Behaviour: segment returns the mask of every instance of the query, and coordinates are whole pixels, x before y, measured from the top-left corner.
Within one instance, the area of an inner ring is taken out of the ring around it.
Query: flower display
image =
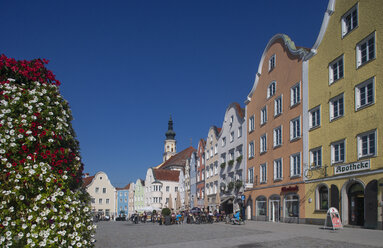
[[[0,183],[0,247],[93,247],[92,241],[95,230],[89,209],[90,203],[90,197],[81,186],[82,182],[81,178],[83,167],[80,156],[78,142],[75,137],[75,133],[71,125],[72,116],[68,104],[61,96],[58,87],[60,83],[50,71],[43,66],[49,61],[39,59],[30,61],[17,61],[2,55],[0,59],[0,162],[1,166]]]

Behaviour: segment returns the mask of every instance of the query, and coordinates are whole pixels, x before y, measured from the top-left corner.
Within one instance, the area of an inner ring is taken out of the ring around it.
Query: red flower
[[[46,131],[43,131],[40,135],[41,138],[43,136],[46,135]]]
[[[25,132],[24,129],[19,129],[20,134],[21,133],[24,133]]]
[[[58,173],[61,174],[64,172],[60,169],[59,171],[58,169]]]
[[[24,151],[27,150],[27,146],[26,145],[22,145],[22,148]]]

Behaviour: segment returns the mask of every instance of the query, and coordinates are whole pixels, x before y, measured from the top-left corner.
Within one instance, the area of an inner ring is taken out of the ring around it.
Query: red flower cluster
[[[55,75],[49,70],[46,69],[44,65],[49,63],[49,61],[45,59],[35,59],[31,61],[23,60],[17,61],[12,58],[7,58],[4,54],[0,56],[0,83],[4,84],[8,82],[7,79],[10,78],[16,79],[19,84],[21,82],[26,83],[29,81],[38,81],[41,83],[50,83],[54,84],[58,86],[62,83],[55,79]]]

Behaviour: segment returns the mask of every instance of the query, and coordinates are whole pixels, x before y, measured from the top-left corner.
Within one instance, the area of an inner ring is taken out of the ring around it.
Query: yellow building
[[[306,60],[309,68],[308,79],[308,89],[309,101],[307,119],[309,141],[308,142],[309,161],[307,161],[305,173],[306,177],[306,223],[324,223],[328,207],[337,207],[344,225],[354,225],[382,229],[383,167],[383,147],[379,142],[383,142],[383,49],[382,41],[383,31],[383,5],[381,1],[371,0],[330,0],[324,18],[318,38]]]

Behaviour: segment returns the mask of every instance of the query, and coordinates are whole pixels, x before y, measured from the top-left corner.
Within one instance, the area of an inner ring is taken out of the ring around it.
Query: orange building
[[[297,48],[288,36],[283,34],[276,34],[268,43],[261,58],[254,84],[246,102],[246,117],[248,122],[247,143],[248,148],[247,173],[247,180],[245,193],[246,199],[246,215],[248,219],[272,221],[295,222],[301,222],[304,217],[304,197],[303,156],[307,156],[303,150],[304,139],[303,134],[304,119],[303,112],[307,99],[307,94],[303,95],[307,86],[301,78],[304,74],[302,61],[308,51],[303,48]]]

